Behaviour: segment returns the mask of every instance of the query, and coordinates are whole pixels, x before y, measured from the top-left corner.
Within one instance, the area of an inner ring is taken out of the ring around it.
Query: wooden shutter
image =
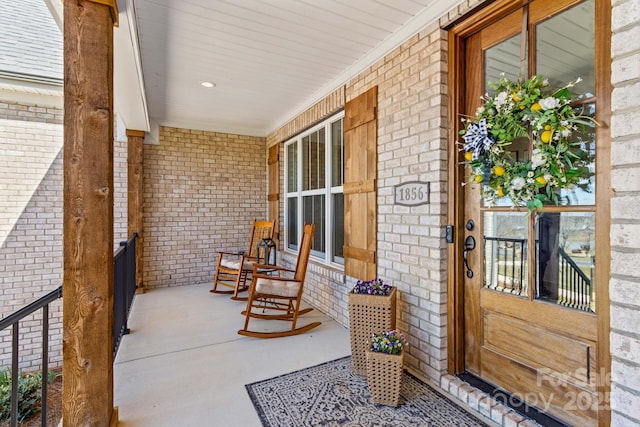
[[[275,226],[274,239],[277,243],[279,240],[279,150],[280,144],[275,144],[269,148],[268,155],[268,210],[269,220],[275,220]]]
[[[345,137],[344,156],[344,244],[343,251],[345,262],[345,274],[358,279],[369,280],[376,277],[377,213],[376,187],[377,169],[377,87],[374,87],[345,104],[344,130]]]

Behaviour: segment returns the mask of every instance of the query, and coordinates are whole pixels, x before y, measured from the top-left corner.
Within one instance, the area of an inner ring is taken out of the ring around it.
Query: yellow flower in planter
[[[400,354],[404,347],[408,346],[405,336],[400,332],[393,330],[387,332],[383,332],[379,334],[373,334],[371,338],[370,347],[370,351],[389,354]]]

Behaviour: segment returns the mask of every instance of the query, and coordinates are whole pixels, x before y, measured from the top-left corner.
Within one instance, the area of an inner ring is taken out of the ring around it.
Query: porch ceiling
[[[371,64],[460,1],[442,0],[137,0],[119,0],[121,27],[128,24],[122,17],[122,11],[128,9],[129,21],[132,16],[139,45],[139,54],[149,117],[152,124],[262,136],[266,135]],[[215,88],[204,88],[200,82],[214,82]]]

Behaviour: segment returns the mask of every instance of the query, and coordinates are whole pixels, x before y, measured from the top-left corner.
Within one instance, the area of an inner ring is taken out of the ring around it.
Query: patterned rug
[[[350,356],[273,378],[245,385],[264,427],[304,426],[385,426],[428,426],[438,427],[461,426],[468,427],[487,426],[425,383],[405,372],[402,380],[400,404],[397,408],[374,404],[370,397],[367,380],[355,374]]]

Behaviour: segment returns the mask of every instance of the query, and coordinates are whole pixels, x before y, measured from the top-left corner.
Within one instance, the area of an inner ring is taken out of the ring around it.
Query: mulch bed
[[[58,376],[48,385],[47,392],[47,427],[57,427],[59,424],[62,417],[62,376]],[[41,414],[40,412],[24,421],[18,423],[18,426],[23,427],[41,427]],[[0,427],[9,427],[11,423],[7,422],[0,422]]]

